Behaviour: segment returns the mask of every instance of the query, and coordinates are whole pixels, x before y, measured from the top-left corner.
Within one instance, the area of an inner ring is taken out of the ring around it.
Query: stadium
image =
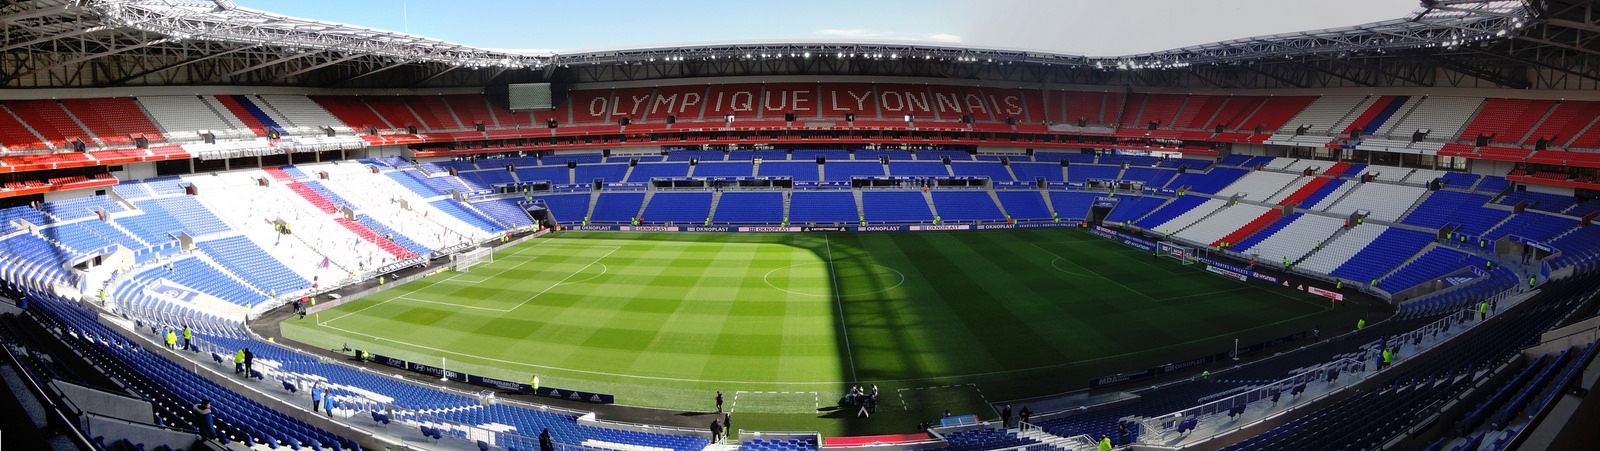
[[[1427,0],[1395,19],[1107,57],[929,41],[752,40],[569,51],[511,51],[282,14],[218,0],[25,0],[0,4],[0,372],[7,394],[0,446],[16,449],[149,450],[356,449],[693,451],[750,450],[1600,449],[1600,399],[1589,397],[1600,372],[1600,21],[1596,3],[1573,0]]]

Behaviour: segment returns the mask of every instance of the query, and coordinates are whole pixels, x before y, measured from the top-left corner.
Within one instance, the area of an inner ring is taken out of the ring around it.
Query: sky
[[[681,43],[772,40],[916,41],[978,47],[1037,50],[1094,56],[1120,56],[1253,36],[1339,27],[1404,17],[1418,6],[1417,0],[927,0],[789,0],[785,1],[685,0],[235,0],[238,5],[286,15],[409,33],[484,48],[548,51],[654,46]]]

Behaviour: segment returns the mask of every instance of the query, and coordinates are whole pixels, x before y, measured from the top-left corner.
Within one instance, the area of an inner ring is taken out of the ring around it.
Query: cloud
[[[821,29],[814,32],[814,34],[825,36],[847,38],[857,38],[880,37],[889,36],[889,33],[867,29]]]
[[[959,43],[964,40],[961,36],[945,33],[936,33],[925,37],[924,39],[928,41],[948,43]]]

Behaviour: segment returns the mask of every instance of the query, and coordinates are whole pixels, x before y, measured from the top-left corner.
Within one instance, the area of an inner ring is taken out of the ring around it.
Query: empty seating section
[[[709,192],[692,192],[688,193],[658,192],[652,196],[641,217],[644,222],[657,224],[668,223],[695,225],[701,224],[709,218],[713,194]]]
[[[522,182],[526,183],[540,181],[547,181],[554,184],[569,184],[573,183],[570,170],[564,166],[557,167],[518,167],[515,171],[516,177]]]
[[[1483,235],[1486,240],[1496,240],[1509,235],[1514,235],[1536,241],[1547,242],[1579,226],[1578,221],[1531,211],[1515,215]]]
[[[1541,139],[1551,140],[1551,146],[1563,146],[1570,142],[1586,129],[1594,129],[1591,125],[1600,115],[1600,102],[1586,101],[1561,101],[1528,136],[1526,142],[1531,144]]]
[[[228,227],[218,219],[190,196],[160,198],[135,202],[136,206],[148,215],[165,215],[175,220],[182,230],[192,235],[197,236],[226,231]]]
[[[1129,167],[1124,171],[1120,178],[1126,181],[1137,181],[1144,182],[1146,187],[1164,187],[1171,179],[1177,175],[1176,171],[1156,168],[1134,167]]]
[[[398,252],[397,255],[427,255],[433,250],[417,242],[377,220],[364,214],[356,215],[356,222],[373,232],[378,236],[392,242],[408,252]],[[500,215],[495,215],[496,220],[501,219]],[[389,250],[394,248],[387,247],[384,249]],[[508,215],[507,217],[516,218]]]
[[[1500,199],[1499,204],[1513,206],[1527,201],[1529,208],[1550,212],[1562,212],[1572,207],[1575,203],[1575,199],[1570,196],[1532,191],[1513,191]]]
[[[718,150],[687,150],[683,151],[676,151],[667,153],[667,161],[674,162],[688,162],[692,160],[698,160],[702,162],[709,161],[721,161],[725,159],[725,152]]]
[[[1471,188],[1478,183],[1480,176],[1476,174],[1453,172],[1448,172],[1443,177],[1442,183],[1447,187],[1466,189]]]
[[[556,195],[533,196],[533,200],[543,200],[557,221],[564,224],[574,224],[579,223],[587,219],[591,196],[590,194],[554,194]]]
[[[1074,183],[1085,183],[1091,180],[1117,180],[1122,168],[1115,166],[1087,165],[1074,165],[1067,168],[1067,181]]]
[[[91,135],[76,123],[60,105],[55,100],[26,100],[22,101],[4,101],[4,106],[46,140],[59,146],[63,145],[69,138],[75,138],[89,145],[95,145]]]
[[[441,199],[429,203],[433,207],[485,232],[490,233],[498,233],[504,230],[504,227],[481,215],[473,211],[469,210],[459,202],[452,199]]]
[[[1415,204],[1427,192],[1427,188],[1408,186],[1394,185],[1383,183],[1370,182],[1361,184],[1337,203],[1330,207],[1325,211],[1339,215],[1348,215],[1359,210],[1368,211],[1370,218],[1387,221],[1395,221]]]
[[[524,209],[517,204],[518,198],[504,198],[472,202],[473,206],[501,223],[513,228],[530,228],[536,225],[533,219],[529,217]],[[409,249],[419,254],[426,254],[429,250],[418,243],[415,249],[412,242],[408,239],[398,242]],[[397,232],[396,237],[402,237]],[[573,219],[580,220],[581,216]]]
[[[829,181],[848,181],[853,177],[885,177],[884,166],[878,162],[842,161],[830,161],[823,166],[824,178]]]
[[[1174,219],[1194,209],[1211,200],[1200,196],[1191,196],[1185,195],[1175,199],[1133,224],[1142,228],[1153,229]],[[1212,208],[1214,212],[1216,206]]]
[[[63,99],[61,104],[103,142],[116,145],[128,145],[132,142],[129,136],[142,135],[153,141],[160,141],[164,139],[160,131],[135,101],[131,98],[101,98],[97,99]]]
[[[818,158],[824,158],[828,161],[841,160],[849,160],[851,156],[848,151],[839,149],[795,149],[790,154],[790,160],[813,162]]]
[[[1396,293],[1429,281],[1435,280],[1459,272],[1465,272],[1469,267],[1480,268],[1484,267],[1484,259],[1445,247],[1436,247],[1398,268],[1391,274],[1381,279],[1378,284],[1379,288],[1391,293]]]
[[[515,182],[512,173],[499,169],[493,169],[489,170],[464,172],[458,172],[458,175],[465,184],[470,188],[477,190],[492,190],[497,185],[508,185]]]
[[[953,162],[951,166],[951,170],[955,176],[980,177],[987,177],[995,181],[1013,181],[1013,177],[1004,165],[1003,166],[997,162]],[[830,172],[829,176],[830,180],[833,179],[831,172],[832,167],[831,164],[828,168]]]
[[[978,191],[935,191],[931,193],[934,204],[940,218],[947,222],[963,222],[982,221],[995,222],[1002,221],[1006,218],[988,192]]]
[[[1223,207],[1210,217],[1198,221],[1179,232],[1175,232],[1174,236],[1208,246],[1221,241],[1227,236],[1266,215],[1273,210],[1265,207],[1242,203],[1238,203]]]
[[[1524,99],[1501,99],[1493,98],[1486,101],[1479,112],[1457,137],[1457,141],[1472,142],[1480,136],[1489,136],[1492,143],[1511,144],[1519,144],[1529,134],[1536,123],[1545,117],[1556,103],[1552,100]]]
[[[1481,235],[1510,215],[1510,211],[1487,208],[1482,205],[1488,204],[1489,195],[1440,190],[1434,191],[1414,210],[1404,218],[1403,223],[1432,228],[1441,228],[1447,225],[1459,226],[1459,232],[1474,235]]]
[[[1314,249],[1320,243],[1327,239],[1343,225],[1343,221],[1335,218],[1295,213],[1276,221],[1237,243],[1230,243],[1232,248],[1246,255],[1250,255],[1268,262],[1281,265],[1286,259],[1291,262],[1296,261]]]
[[[1244,194],[1246,199],[1263,202],[1267,202],[1273,195],[1283,190],[1290,184],[1304,176],[1300,175],[1267,171],[1253,171],[1214,194],[1225,196],[1231,196],[1237,194]]]
[[[362,239],[374,244],[397,260],[403,260],[417,256],[391,239],[359,222],[340,217],[334,221]],[[385,257],[385,262],[392,261]]]
[[[696,177],[752,177],[755,169],[751,163],[745,162],[729,162],[727,163],[701,163],[694,167],[692,175]],[[762,163],[765,165],[770,163]]]
[[[1044,201],[1042,193],[1037,191],[997,191],[996,193],[1005,212],[1015,221],[1041,221],[1054,219]]]
[[[346,124],[331,114],[309,98],[302,95],[264,94],[257,96],[253,99],[270,111],[279,114],[289,124],[279,124],[288,127],[302,130],[309,133],[322,128],[331,128],[342,131],[348,128]]]
[[[1054,191],[1049,193],[1051,204],[1058,217],[1064,220],[1080,220],[1088,218],[1095,200],[1104,194],[1089,192],[1064,192]]]
[[[862,193],[862,206],[866,216],[866,220],[872,223],[922,223],[929,222],[933,219],[933,215],[921,192],[878,192],[870,191]]]
[[[1096,155],[1092,154],[1080,153],[1050,152],[1042,151],[1035,154],[1034,161],[1043,163],[1046,162],[1058,165],[1062,161],[1067,161],[1071,164],[1096,164]]]
[[[784,221],[782,197],[787,194],[779,192],[724,192],[717,202],[717,208],[714,213],[713,222],[720,224],[746,224],[763,225],[778,224]]]
[[[452,112],[462,127],[470,129],[481,123],[487,128],[502,127],[510,127],[514,125],[508,113],[502,117],[508,121],[504,124],[499,124],[500,117],[490,113],[490,109],[485,96],[475,95],[448,95],[440,97],[444,105]]]
[[[1130,223],[1149,214],[1168,201],[1168,198],[1141,196],[1119,196],[1120,200],[1117,205],[1106,217],[1104,221],[1119,224]]]
[[[813,451],[819,449],[818,441],[814,438],[807,438],[803,439],[765,439],[743,440],[739,443],[739,451]]]
[[[1454,141],[1462,128],[1484,102],[1484,98],[1474,97],[1458,97],[1430,96],[1423,99],[1392,127],[1385,135],[1405,139],[1409,139],[1415,131],[1428,131],[1427,139],[1435,141]],[[1412,97],[1412,102],[1419,101]]]
[[[1176,176],[1166,187],[1175,189],[1187,187],[1189,191],[1211,194],[1217,194],[1226,187],[1245,175],[1250,171],[1242,169],[1221,167],[1214,167],[1208,173],[1188,172]]]
[[[199,132],[210,131],[219,133],[232,130],[233,126],[223,119],[213,110],[211,105],[196,96],[151,96],[137,98],[151,119],[163,129],[167,138],[177,140],[199,140]]]
[[[409,127],[425,128],[425,123],[414,114],[403,98],[396,96],[365,96],[359,99],[365,102],[367,106],[389,124],[398,129]]]
[[[231,272],[243,278],[252,285],[267,293],[287,294],[310,286],[310,282],[295,273],[265,252],[247,238],[236,236],[215,240],[203,241],[195,244],[198,248],[213,260]]]
[[[634,166],[626,181],[631,182],[649,182],[652,178],[663,177],[683,177],[687,175],[689,171],[689,166],[684,163],[653,163],[651,164],[641,164]]]
[[[595,203],[590,218],[593,223],[629,223],[637,217],[645,197],[645,193],[639,192],[602,192]]]
[[[266,300],[267,294],[256,290],[241,283],[236,279],[225,274],[215,267],[199,258],[191,257],[171,261],[171,271],[158,267],[154,267],[134,277],[146,280],[166,279],[186,287],[241,306],[251,306]]]
[[[1298,128],[1304,126],[1308,128],[1308,132],[1324,134],[1337,131],[1332,130],[1340,121],[1348,116],[1359,106],[1365,103],[1368,98],[1361,96],[1335,96],[1320,96],[1278,128],[1279,133],[1286,134],[1292,134]]]
[[[45,149],[53,146],[47,139],[41,138],[33,132],[28,130],[25,125],[6,111],[0,109],[0,144],[13,150]]]
[[[121,204],[106,196],[91,196],[60,200],[41,204],[40,209],[51,217],[59,221],[65,221],[94,216],[97,211],[108,213],[117,213],[127,210]]]
[[[311,96],[312,100],[351,128],[358,131],[364,131],[368,128],[381,129],[391,129],[405,124],[391,125],[370,108],[360,97],[350,96]]]
[[[1009,166],[1015,174],[1018,181],[1032,182],[1041,178],[1047,181],[1064,181],[1062,167],[1057,163],[1013,163]]]
[[[816,191],[794,191],[791,196],[790,202],[789,219],[790,223],[797,224],[815,223],[819,224],[854,223],[860,219],[854,196],[848,192]]]
[[[1360,282],[1373,280],[1378,278],[1412,257],[1435,239],[1434,235],[1428,233],[1396,228],[1389,228],[1358,253],[1354,254],[1348,261],[1330,273],[1335,276]]]
[[[942,163],[932,162],[903,162],[891,161],[888,166],[889,171],[889,175],[901,177],[947,177],[951,174]]]
[[[757,176],[766,177],[790,177],[796,181],[819,181],[819,166],[810,160],[803,162],[764,162],[758,165],[758,171]]]
[[[599,180],[607,183],[622,182],[629,168],[626,164],[598,164],[590,165],[580,164],[574,170],[574,182],[587,184]]]
[[[1369,223],[1363,223],[1347,230],[1336,238],[1305,258],[1300,264],[1298,268],[1326,274],[1331,274],[1335,269],[1340,267],[1390,229],[1386,226]],[[1357,281],[1365,284],[1366,279]]]

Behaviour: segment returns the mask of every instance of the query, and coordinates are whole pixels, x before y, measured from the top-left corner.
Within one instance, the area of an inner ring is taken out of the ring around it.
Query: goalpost
[[[451,269],[458,272],[465,272],[474,267],[486,264],[493,263],[493,247],[480,247],[459,253],[452,256],[452,260]]]
[[[1157,242],[1158,252],[1161,256],[1175,259],[1186,265],[1195,263],[1197,261],[1195,251],[1192,247],[1182,246],[1166,242]]]

